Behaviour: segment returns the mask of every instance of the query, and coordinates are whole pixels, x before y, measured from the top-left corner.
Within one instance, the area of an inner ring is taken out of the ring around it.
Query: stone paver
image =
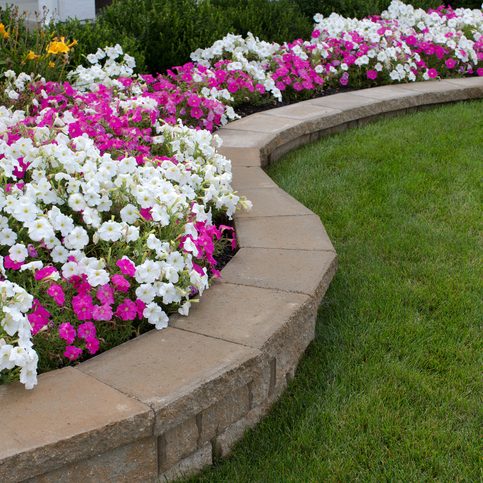
[[[310,297],[302,294],[289,293],[261,288],[233,284],[222,281],[217,283],[204,294],[206,302],[193,307],[191,316],[187,318],[179,316],[173,318],[173,326],[209,336],[261,349],[266,345],[270,338],[280,330],[284,325],[288,324],[310,305]],[[226,310],[226,300],[230,301],[229,311]]]
[[[219,150],[220,153],[228,157],[232,162],[232,166],[260,166],[264,154],[263,150],[264,146],[274,138],[274,134],[251,132],[222,128],[216,133],[223,141],[222,147]]]
[[[305,121],[333,115],[343,112],[340,110],[313,104],[308,101],[303,101],[301,102],[262,112],[259,115],[275,117],[287,117],[293,119]]]
[[[86,458],[132,441],[152,434],[153,420],[152,411],[145,405],[127,397],[114,389],[75,369],[69,367],[40,376],[38,387],[28,392],[19,384],[15,384],[0,386],[1,437],[0,442],[0,481],[9,481],[13,477],[20,479],[50,470],[67,463]]]
[[[80,365],[80,370],[132,397],[152,407],[157,415],[155,430],[156,434],[160,434],[209,406],[224,396],[225,392],[230,392],[249,380],[249,369],[255,362],[260,353],[254,349],[174,328],[168,328],[161,331],[150,332],[106,352]],[[231,371],[238,371],[240,379],[231,377]],[[247,380],[243,380],[243,375],[246,371]]]
[[[249,218],[236,218],[236,230],[239,248],[270,248],[291,249],[314,250],[330,250],[335,251],[333,246],[325,229],[317,215],[307,215],[303,216],[278,216]]]
[[[235,190],[240,191],[251,189],[274,188],[278,186],[275,183],[266,173],[262,168],[256,167],[233,167],[232,169],[233,179],[232,184]]]
[[[158,447],[159,455],[159,467],[161,471],[166,471],[177,463],[197,450],[199,437],[199,428],[195,417],[191,417],[165,433],[159,437]]]
[[[253,207],[250,211],[237,214],[238,219],[260,217],[281,216],[308,215],[313,214],[310,210],[296,200],[278,187],[274,188],[260,189],[244,189],[242,193],[253,203]]]
[[[336,253],[328,251],[307,251],[248,248],[243,248],[222,271],[222,275],[225,281],[231,283],[302,293],[314,296],[316,300],[320,300],[328,285],[336,267]],[[330,273],[330,279],[326,279]]]
[[[300,125],[300,119],[266,115],[262,113],[258,113],[230,123],[222,129],[227,130],[246,131],[260,133],[278,134],[278,133],[287,131],[287,130]]]

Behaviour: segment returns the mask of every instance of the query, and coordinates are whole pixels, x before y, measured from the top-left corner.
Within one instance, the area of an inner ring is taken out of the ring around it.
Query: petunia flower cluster
[[[127,83],[122,91],[100,84],[84,93],[69,85],[37,81],[30,85],[30,112],[3,108],[0,141],[0,278],[6,287],[22,287],[32,304],[20,315],[17,309],[16,320],[28,327],[16,341],[10,316],[16,308],[16,298],[10,295],[3,299],[0,341],[5,362],[1,369],[12,378],[20,366],[20,379],[29,387],[34,386],[38,356],[32,347],[49,348],[41,352],[41,369],[60,360],[71,361],[95,354],[105,345],[111,331],[124,332],[126,339],[144,329],[145,324],[161,329],[167,326],[169,313],[188,315],[191,304],[207,288],[210,274],[219,275],[215,254],[219,239],[235,240],[231,227],[217,224],[223,215],[230,219],[239,207],[250,206],[231,189],[231,162],[217,152],[221,140],[206,130],[166,123],[156,94],[145,89],[137,96]],[[29,356],[25,360],[15,355],[21,348]]]
[[[483,10],[443,7],[427,12],[405,4],[398,0],[394,0],[381,15],[360,20],[345,18],[335,13],[326,18],[319,14],[314,17],[315,24],[310,41],[300,39],[281,45],[263,42],[249,34],[246,38],[230,34],[206,49],[199,49],[192,54],[193,62],[173,69],[171,76],[179,82],[186,82],[194,90],[215,96],[228,91],[227,101],[231,106],[269,96],[277,100],[315,96],[325,89],[343,86],[362,87],[399,82],[408,82],[468,75],[483,75]]]

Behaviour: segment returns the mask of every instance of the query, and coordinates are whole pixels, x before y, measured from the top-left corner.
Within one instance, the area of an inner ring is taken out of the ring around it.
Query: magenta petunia
[[[65,294],[63,289],[61,285],[54,283],[52,284],[51,284],[47,290],[48,295],[52,297],[56,304],[60,306],[64,305],[65,301]]]
[[[371,69],[372,70],[368,70],[366,74],[367,78],[371,80],[375,80],[377,78],[378,74],[379,73],[375,70]]]
[[[134,320],[137,314],[137,308],[136,303],[129,299],[125,299],[117,308],[115,315],[122,319],[122,320],[127,321]]]
[[[96,328],[94,324],[94,323],[89,321],[79,325],[77,329],[77,334],[79,338],[86,339],[89,337],[92,337],[96,335]]]
[[[130,284],[128,280],[123,276],[118,274],[116,274],[111,277],[111,280],[116,290],[122,292],[126,292],[130,289]]]
[[[68,345],[72,344],[76,337],[76,331],[74,327],[68,322],[66,322],[59,325],[58,332],[60,338],[67,342]]]
[[[135,274],[136,268],[133,262],[126,258],[122,258],[116,262],[116,264],[120,269],[123,274],[126,275],[133,277]]]
[[[82,354],[82,349],[75,346],[69,345],[65,347],[64,356],[65,357],[71,361],[77,360]]]

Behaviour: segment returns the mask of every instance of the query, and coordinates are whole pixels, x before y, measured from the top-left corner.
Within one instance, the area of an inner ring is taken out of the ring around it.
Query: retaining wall
[[[240,250],[222,271],[222,280],[215,283],[187,318],[174,317],[166,331],[152,331],[80,364],[41,375],[39,385],[29,392],[19,384],[0,386],[0,481],[61,482],[137,481],[144,482],[165,481],[200,470],[215,458],[227,455],[235,442],[266,413],[293,376],[299,359],[313,338],[317,309],[336,270],[337,255],[319,218],[275,185],[262,168],[295,147],[354,125],[429,105],[483,97],[483,79],[469,78],[372,88],[315,99],[252,115],[230,124],[218,132],[224,141],[222,152],[233,160],[234,187],[255,203],[252,212],[237,215],[235,219]]]

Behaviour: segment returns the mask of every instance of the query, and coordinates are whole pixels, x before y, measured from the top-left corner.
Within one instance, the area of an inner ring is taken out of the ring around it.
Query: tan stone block
[[[415,92],[419,94],[419,105],[424,105],[428,104],[452,102],[467,99],[469,90],[464,88],[459,84],[453,81],[447,80],[433,80],[429,81],[419,82],[405,84],[399,86],[403,89],[406,89]],[[474,94],[478,95],[480,89],[476,88]]]
[[[248,413],[250,406],[250,396],[248,386],[243,386],[226,395],[222,400],[209,407],[201,413],[201,428],[200,441],[203,442],[211,440],[216,435],[223,431],[229,425],[238,420]]]
[[[159,446],[159,467],[161,471],[167,470],[184,458],[196,451],[198,446],[199,434],[199,429],[196,421],[196,417],[191,417],[174,428],[168,431],[159,437],[158,448]]]
[[[235,190],[236,190],[243,194],[246,189],[278,188],[276,184],[265,172],[262,168],[254,167],[240,167],[234,166],[232,169],[233,179],[232,184]]]
[[[277,136],[273,133],[251,132],[240,130],[222,128],[215,133],[220,136],[223,141],[223,146],[219,149],[220,153],[229,158],[234,166],[263,166],[266,161],[266,146]]]
[[[65,483],[90,482],[95,483],[99,482],[132,483],[136,482],[144,483],[157,481],[158,470],[155,438],[151,437],[99,454],[89,459],[65,466],[54,471],[29,480],[29,483]]]
[[[371,99],[375,99],[383,101],[399,99],[404,99],[408,98],[410,100],[417,95],[415,92],[402,88],[404,86],[399,84],[389,85],[370,88],[357,90],[351,92],[351,95],[360,96]]]
[[[312,296],[319,303],[329,284],[336,270],[337,262],[335,253],[328,251],[316,251],[242,248],[222,271],[222,276],[225,281],[231,283],[302,293]]]
[[[229,456],[234,446],[244,435],[247,431],[255,426],[267,413],[269,409],[269,405],[262,405],[264,406],[259,406],[253,409],[245,416],[228,427],[220,434],[216,438],[214,444],[214,458],[223,458]]]
[[[264,347],[277,331],[287,324],[292,323],[293,319],[299,317],[311,300],[307,295],[283,292],[262,288],[231,284],[222,282],[213,285],[204,295],[202,302],[194,306],[189,317],[173,316],[171,323],[175,327],[260,349]],[[225,310],[228,305],[230,310]]]
[[[278,187],[274,188],[256,189],[247,189],[243,190],[243,194],[252,202],[253,206],[251,210],[237,215],[237,219],[259,217],[304,215],[311,215],[314,213]]]
[[[52,470],[80,459],[85,459],[150,435],[153,427],[153,414],[149,407],[123,394],[74,368],[69,367],[42,375],[35,389],[27,391],[18,383],[0,386],[0,416],[2,423],[0,443],[0,481],[22,480]]]
[[[232,147],[225,146],[218,149],[218,152],[223,155],[231,161],[233,167],[260,167],[262,164],[260,153],[260,149],[256,147],[252,148]]]
[[[342,93],[329,96],[325,96],[307,101],[314,105],[336,109],[342,111],[342,115],[338,119],[342,122],[347,122],[362,117],[375,114],[381,112],[380,106],[381,100],[356,95],[352,93]],[[335,115],[330,117],[336,118]]]
[[[252,218],[246,217],[237,217],[235,221],[238,244],[240,248],[269,248],[292,249],[315,250],[330,250],[335,251],[326,231],[317,215],[305,215],[303,216],[277,216]]]
[[[460,78],[451,79],[447,79],[447,82],[457,85],[465,89],[465,92],[471,97],[483,97],[483,77],[478,77],[474,77]]]
[[[251,371],[260,355],[259,351],[247,347],[169,327],[160,331],[154,330],[104,353],[80,365],[80,370],[113,387],[151,406],[156,415],[155,426],[155,434],[160,435],[220,400],[225,394],[246,384],[251,380]]]
[[[159,482],[161,483],[168,482],[182,478],[186,478],[197,473],[207,466],[212,465],[212,445],[208,442],[193,454],[185,458],[168,470],[159,476]]]
[[[317,119],[321,117],[325,117],[342,112],[340,110],[313,104],[308,101],[300,102],[278,108],[265,111],[260,114],[265,116],[286,117],[303,121]]]
[[[298,126],[301,121],[300,119],[267,115],[263,113],[257,113],[228,124],[222,129],[226,130],[247,131],[251,133],[265,133],[276,134],[287,131],[289,129]]]

